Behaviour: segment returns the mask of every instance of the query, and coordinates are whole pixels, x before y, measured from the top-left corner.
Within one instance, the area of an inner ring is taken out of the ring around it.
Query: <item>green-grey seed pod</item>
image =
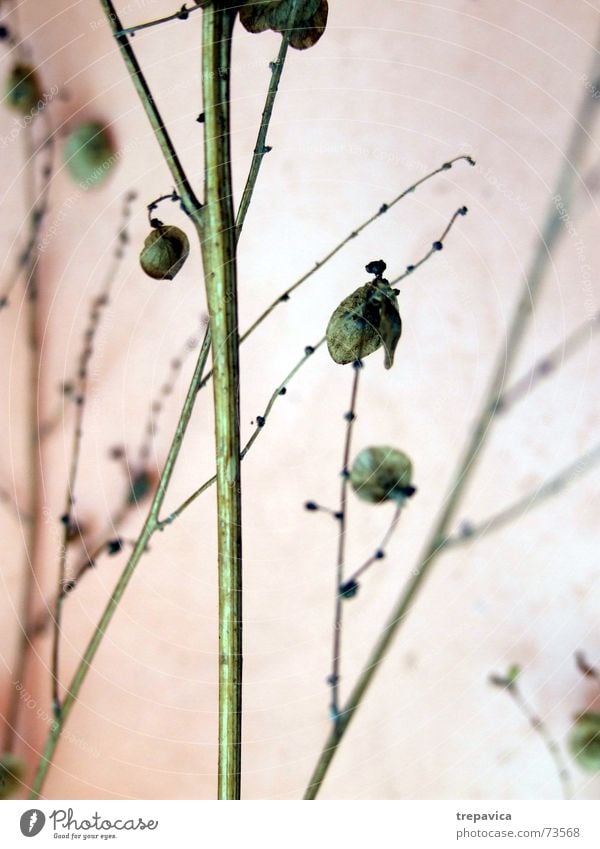
[[[0,800],[8,799],[17,793],[24,779],[25,773],[25,764],[22,758],[10,753],[0,754]]]
[[[154,279],[165,280],[172,280],[180,270],[189,255],[189,242],[185,233],[179,227],[162,225],[153,229],[145,239],[144,246],[140,254],[140,263],[145,273]]]
[[[357,455],[350,471],[350,483],[358,497],[371,503],[380,503],[390,500],[398,501],[405,498],[405,488],[411,486],[412,474],[412,462],[404,452],[388,446],[372,446],[364,449]]]
[[[401,334],[402,326],[397,304],[397,298],[387,281],[379,280],[360,287],[342,301],[333,313],[328,324],[326,334],[328,349],[333,361],[339,364],[346,364],[365,357],[376,351],[383,345],[385,349],[385,367],[389,369],[393,363],[395,349]]]
[[[82,123],[68,134],[64,149],[64,159],[67,169],[74,181],[87,187],[99,186],[112,170],[117,160],[116,153],[111,135],[101,124],[95,121]]]
[[[24,114],[30,113],[37,108],[42,96],[41,88],[38,76],[35,70],[32,66],[21,63],[16,63],[10,72],[5,85],[6,102],[13,109]]]
[[[572,754],[578,764],[587,771],[594,772],[600,771],[600,713],[594,712],[586,712],[578,716],[571,730],[569,738],[569,747]]]

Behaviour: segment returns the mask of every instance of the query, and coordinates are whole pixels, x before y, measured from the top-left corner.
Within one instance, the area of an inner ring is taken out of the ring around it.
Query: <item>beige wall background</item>
[[[577,109],[600,21],[599,4],[580,0],[391,2],[333,1],[326,35],[314,49],[289,55],[269,137],[273,150],[266,159],[240,246],[240,303],[242,327],[345,235],[403,188],[455,154],[472,152],[478,167],[459,166],[422,188],[374,225],[285,303],[243,347],[242,426],[247,436],[275,387],[324,328],[337,302],[364,281],[364,263],[383,256],[394,275],[427,250],[457,207],[469,205],[440,254],[401,287],[403,330],[395,367],[386,373],[377,355],[366,361],[354,447],[387,442],[411,453],[418,490],[384,559],[346,608],[342,688],[349,688],[416,560],[480,401],[531,258]],[[517,661],[524,666],[523,690],[558,739],[564,740],[574,714],[593,704],[596,693],[572,663],[576,649],[599,660],[598,474],[590,474],[565,493],[484,540],[443,555],[384,663],[329,773],[322,798],[556,798],[560,788],[546,749],[505,694],[488,686],[487,675]],[[52,204],[46,227],[55,229],[41,260],[43,358],[38,390],[43,411],[55,409],[59,382],[74,369],[90,303],[108,263],[122,195],[133,186],[139,193],[131,226],[132,244],[96,343],[77,504],[88,523],[101,528],[122,496],[123,478],[107,451],[117,443],[136,450],[150,402],[160,390],[172,359],[206,310],[198,249],[175,281],[162,285],[143,276],[135,255],[147,231],[145,204],[171,189],[169,175],[96,2],[19,3],[20,24],[47,86],[59,85],[67,97],[52,104],[53,119],[62,131],[87,118],[108,122],[124,155],[109,182],[68,205],[75,188],[59,163],[52,181]],[[336,537],[332,521],[301,509],[307,498],[335,505],[351,374],[320,351],[291,384],[245,463],[245,798],[299,798],[328,730],[327,691]],[[150,546],[110,627],[71,719],[45,790],[49,798],[213,798],[216,766],[216,593],[214,509],[210,492]],[[600,345],[596,338],[496,425],[464,505],[464,519],[480,520],[530,490],[591,447],[598,435]],[[572,215],[577,236],[565,234],[552,260],[515,377],[599,307],[598,144],[594,140]],[[200,14],[135,36],[134,45],[190,175],[201,185]],[[2,386],[0,480],[26,497],[23,418],[27,391],[21,289],[1,321]],[[238,199],[244,183],[278,39],[274,34],[251,36],[237,28],[234,49],[234,169]],[[43,501],[48,514],[39,564],[41,592],[50,593],[56,580],[59,531],[74,414],[67,405],[62,428],[45,444]],[[72,672],[124,562],[123,557],[102,560],[65,605],[63,679]],[[15,602],[21,578],[22,531],[8,513],[0,512],[3,547],[0,606],[2,701],[6,705],[18,623]],[[199,403],[166,506],[174,506],[213,471],[210,392]],[[18,139],[2,147],[2,244],[9,247],[23,237],[23,151]],[[47,730],[36,709],[49,710],[48,640],[40,640],[27,685],[36,704],[21,715],[20,749],[33,763]],[[391,514],[351,502],[350,560],[357,565],[376,547]],[[152,462],[162,465],[192,365],[190,358],[159,426]],[[128,25],[173,11],[170,0],[133,0],[116,4]],[[573,767],[578,796],[596,798],[600,783]],[[182,213],[165,206],[163,216],[186,228]],[[13,117],[2,109],[0,134],[11,132]],[[141,509],[123,532],[132,537],[143,518]],[[10,250],[0,260],[2,276],[10,269]]]

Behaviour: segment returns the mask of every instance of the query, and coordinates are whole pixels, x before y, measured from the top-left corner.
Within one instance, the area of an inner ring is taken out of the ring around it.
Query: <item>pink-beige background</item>
[[[600,20],[600,5],[582,0],[439,0],[435,2],[332,0],[327,32],[315,48],[289,54],[268,140],[270,146],[239,247],[240,326],[246,327],[270,301],[380,205],[443,161],[466,151],[477,159],[477,168],[460,165],[421,188],[357,239],[274,313],[243,347],[242,431],[247,437],[275,387],[310,344],[319,339],[337,302],[364,281],[364,263],[383,256],[392,275],[422,255],[463,202],[471,212],[455,226],[443,251],[401,287],[404,330],[393,370],[385,372],[379,354],[368,359],[359,401],[355,445],[393,444],[412,455],[419,492],[406,511],[388,554],[346,608],[342,691],[347,692],[417,557],[478,407],[531,258],[580,99]],[[592,472],[566,492],[482,541],[443,555],[389,653],[325,781],[322,798],[556,798],[558,780],[543,744],[505,694],[490,687],[487,676],[517,661],[524,666],[523,690],[561,742],[575,714],[594,703],[595,689],[575,668],[572,654],[579,649],[598,661],[599,476]],[[51,104],[53,120],[65,130],[88,118],[109,123],[123,156],[109,181],[99,190],[78,193],[59,161],[46,228],[55,227],[41,261],[43,356],[38,392],[48,414],[59,401],[57,386],[75,368],[89,305],[109,262],[122,196],[131,187],[139,192],[131,225],[132,244],[96,343],[77,498],[81,513],[99,527],[119,501],[124,480],[106,453],[116,443],[136,449],[148,409],[181,346],[206,309],[198,248],[172,284],[145,278],[135,256],[148,228],[144,205],[172,188],[171,180],[97,2],[20,2],[20,23],[47,87],[59,86],[69,97]],[[334,522],[301,509],[308,498],[335,506],[351,375],[320,351],[292,382],[244,464],[245,654],[243,793],[245,798],[299,798],[329,728],[327,689],[336,539]],[[129,586],[75,707],[44,792],[50,798],[212,798],[215,793],[217,669],[214,493],[209,492],[152,545]],[[539,386],[495,427],[460,514],[479,520],[529,491],[593,445],[598,434],[600,342],[592,340],[551,379]],[[593,143],[572,213],[577,236],[565,234],[553,257],[515,376],[599,307],[598,144]],[[134,46],[194,185],[201,181],[200,14],[135,36]],[[0,479],[26,499],[24,417],[27,386],[21,289],[1,321]],[[240,198],[279,36],[251,36],[236,28],[232,104],[235,189]],[[123,557],[102,560],[65,605],[63,679],[72,672],[124,562]],[[63,428],[45,445],[43,498],[48,517],[39,565],[44,592],[54,587],[73,411],[65,406]],[[22,572],[22,532],[8,512],[0,512],[2,544],[0,710],[6,705],[18,623],[15,605]],[[1,148],[1,274],[8,275],[15,244],[24,237],[23,153],[19,138]],[[210,392],[201,396],[167,501],[173,507],[213,472]],[[356,566],[371,553],[390,520],[390,507],[371,507],[352,501],[350,559]],[[156,435],[154,463],[162,463],[192,366],[189,359]],[[49,711],[48,640],[41,640],[28,685],[36,706]],[[34,762],[48,727],[31,707],[22,713],[19,749]],[[171,0],[117,2],[126,25],[172,12]],[[579,797],[596,798],[600,782],[572,767]],[[160,216],[187,228],[184,216],[168,204]],[[9,134],[14,117],[2,109],[0,134]],[[141,509],[125,530],[132,537],[144,517]]]

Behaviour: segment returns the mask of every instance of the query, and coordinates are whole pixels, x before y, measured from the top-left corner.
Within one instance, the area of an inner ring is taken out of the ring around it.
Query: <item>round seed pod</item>
[[[239,10],[240,20],[245,29],[253,33],[259,33],[270,29],[281,33],[285,31],[289,24],[293,0],[261,0],[242,5]],[[322,35],[326,25],[328,14],[328,5],[327,0],[302,0],[298,4],[293,28],[290,34],[290,45],[298,50],[306,49],[316,43]]]
[[[569,737],[569,747],[572,754],[578,764],[587,771],[594,772],[600,771],[600,713],[594,712],[586,712],[577,717]]]
[[[379,349],[383,344],[385,348],[385,367],[390,368],[393,362],[394,352],[401,334],[402,325],[397,305],[397,298],[386,280],[378,280],[360,287],[341,302],[332,315],[328,324],[326,333],[328,349],[333,361],[339,364],[346,364],[365,357]]]
[[[8,76],[5,86],[6,103],[16,111],[24,114],[31,113],[38,105],[42,96],[42,92],[38,75],[32,66],[18,62],[13,67]]]
[[[271,13],[281,4],[281,0],[275,0],[275,3],[270,0],[258,0],[258,2],[253,2],[242,5],[239,10],[240,21],[246,30],[251,33],[259,33],[267,30],[271,28]]]
[[[278,0],[278,2],[271,2],[269,14],[270,28],[275,31],[282,32],[286,29],[293,9],[294,0]],[[320,0],[301,0],[297,4],[297,8],[294,23],[295,27],[310,25],[320,5]]]
[[[315,12],[311,17],[309,21],[298,26],[294,29],[290,36],[290,45],[294,48],[300,50],[308,49],[318,42],[325,30],[328,16],[328,4],[327,0],[321,0]]]
[[[357,455],[350,471],[350,484],[358,497],[371,503],[380,503],[390,500],[399,500],[406,497],[405,488],[410,487],[412,476],[412,463],[409,457],[403,452],[388,446],[372,446],[364,449]]]
[[[17,793],[23,781],[25,774],[25,763],[22,758],[10,753],[0,754],[0,800],[8,799]]]
[[[381,346],[382,341],[378,330],[379,310],[370,302],[370,296],[374,288],[370,283],[360,287],[342,301],[333,313],[329,321],[326,332],[328,350],[335,363],[346,364],[365,357],[374,352]]]
[[[116,163],[115,149],[111,135],[99,122],[92,121],[80,125],[70,132],[66,140],[64,151],[64,159],[66,167],[74,181],[86,187],[98,186],[104,181]]]
[[[146,238],[140,256],[140,263],[145,273],[154,279],[165,280],[172,280],[180,270],[189,255],[189,242],[185,233],[179,227],[162,225],[152,229]]]

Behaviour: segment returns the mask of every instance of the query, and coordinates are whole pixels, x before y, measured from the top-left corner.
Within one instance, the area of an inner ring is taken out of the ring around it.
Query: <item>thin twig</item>
[[[557,181],[529,271],[523,284],[509,324],[506,340],[501,344],[492,372],[490,383],[466,446],[443,502],[441,512],[434,524],[417,567],[401,592],[344,707],[341,719],[326,741],[306,789],[305,799],[315,799],[322,785],[332,760],[394,637],[405,620],[436,560],[443,549],[443,545],[486,441],[491,431],[497,409],[497,399],[501,396],[504,384],[520,350],[550,259],[552,250],[563,231],[561,215],[555,203],[555,198],[560,197],[563,209],[568,209],[573,197],[590,136],[589,129],[598,106],[586,90],[574,123],[567,150],[563,156]],[[590,77],[595,79],[598,62],[595,48]]]
[[[54,718],[32,785],[30,798],[37,799],[40,794],[58,742],[62,731],[110,622],[131,579],[139,562],[146,550],[150,539],[157,529],[159,512],[162,506],[193,410],[198,388],[210,350],[211,336],[209,328],[205,335],[194,372],[176,429],[154,497],[142,530],[131,555],[117,583],[70,683],[66,691],[59,716]]]
[[[589,662],[584,652],[580,651],[575,652],[574,658],[576,665],[579,670],[584,676],[592,679],[597,682],[600,681],[600,670]]]
[[[517,402],[527,395],[539,382],[556,373],[566,360],[578,351],[600,331],[600,311],[591,318],[584,321],[554,348],[548,353],[538,360],[526,374],[506,389],[498,399],[498,414],[507,412]]]
[[[400,274],[389,282],[392,287],[412,274],[435,254],[443,249],[444,242],[458,217],[466,216],[468,209],[464,206],[455,211],[442,233],[437,240],[432,243],[432,247],[417,261],[413,264],[407,266],[404,272]]]
[[[93,343],[100,324],[102,312],[108,304],[111,291],[124,255],[122,246],[128,239],[125,227],[130,215],[130,204],[136,195],[129,193],[124,198],[122,221],[117,234],[117,243],[112,262],[98,295],[93,298],[89,314],[88,323],[83,336],[83,347],[79,358],[74,397],[76,408],[71,455],[65,500],[64,513],[62,517],[63,530],[59,561],[58,588],[55,602],[51,672],[52,678],[52,701],[55,714],[60,713],[60,702],[59,659],[63,601],[66,595],[67,580],[66,576],[68,548],[72,537],[72,529],[77,526],[74,514],[75,494],[83,436],[83,420],[88,386],[89,366],[93,352]]]
[[[344,583],[339,589],[341,594],[352,587],[354,593],[358,588],[357,580],[376,563],[385,557],[386,549],[398,525],[401,514],[404,504],[404,500],[397,500],[392,520],[382,539],[381,543],[376,550]]]
[[[243,460],[262,431],[277,399],[286,393],[289,383],[299,370],[325,342],[325,336],[313,346],[307,346],[304,355],[273,392],[262,416],[257,416],[257,425],[241,452],[241,459]],[[208,479],[164,519],[158,523],[161,530],[174,521],[201,495],[216,482],[216,474]]]
[[[544,744],[554,763],[561,787],[562,795],[565,800],[572,799],[573,795],[571,776],[559,745],[552,736],[546,725],[524,697],[518,685],[517,676],[505,677],[492,674],[489,681],[494,685],[502,688],[509,694],[532,728],[537,733]]]
[[[53,169],[54,137],[53,130],[46,112],[41,114],[46,125],[46,133],[42,142],[36,147],[32,139],[25,142],[28,147],[32,164],[41,152],[46,152],[47,160],[41,170],[42,183],[39,193],[36,192],[33,175],[25,176],[27,180],[31,179],[31,205],[29,209],[29,229],[27,239],[18,256],[9,280],[0,294],[0,310],[8,305],[10,295],[22,276],[25,275],[30,297],[35,296],[35,287],[31,282],[32,275],[39,260],[39,237],[49,206],[49,196]],[[33,122],[23,129],[25,137],[32,135]],[[29,159],[24,168],[27,173],[29,166]]]
[[[177,379],[181,372],[182,367],[187,357],[200,344],[200,337],[195,335],[189,337],[181,348],[179,353],[171,360],[169,373],[164,381],[156,398],[151,403],[145,426],[142,440],[137,455],[139,466],[147,462],[150,455],[152,444],[158,428],[158,418],[164,407],[166,400],[173,392]]]
[[[8,512],[21,524],[27,524],[33,522],[33,517],[29,512],[22,508],[16,500],[7,489],[0,487],[0,502],[6,506]]]
[[[266,143],[268,131],[272,115],[274,104],[285,62],[291,36],[299,6],[299,0],[295,0],[291,5],[286,27],[283,32],[277,59],[270,64],[271,76],[266,99],[261,118],[261,123],[253,154],[251,165],[238,210],[236,220],[236,240],[239,238],[254,190],[260,169],[264,157],[271,149]]]
[[[340,720],[339,697],[339,689],[341,662],[341,651],[343,608],[343,597],[339,591],[344,582],[345,552],[347,521],[347,502],[350,458],[354,423],[356,419],[356,409],[360,374],[364,365],[360,359],[353,364],[353,374],[350,404],[345,416],[346,423],[341,473],[338,546],[335,578],[334,613],[334,619],[331,674],[328,679],[331,689],[331,717],[336,729]]]
[[[116,30],[113,34],[117,37],[121,37],[129,35],[132,36],[139,31],[157,26],[175,20],[187,20],[190,14],[201,9],[207,5],[210,0],[195,0],[196,5],[190,8],[185,4],[179,7],[178,10],[170,14],[147,22]]]
[[[38,426],[39,422],[38,395],[40,364],[40,345],[38,324],[39,316],[37,284],[39,255],[37,248],[37,241],[41,220],[35,186],[36,149],[33,136],[35,121],[24,129],[24,146],[26,189],[26,207],[29,211],[29,243],[34,246],[27,254],[25,289],[28,329],[29,362],[28,457],[28,476],[30,481],[29,512],[33,520],[27,524],[25,539],[23,587],[20,608],[21,629],[18,641],[13,676],[14,681],[23,682],[31,645],[28,634],[34,590],[36,585],[37,548],[39,537],[39,516],[38,509],[41,475]],[[12,753],[16,740],[16,727],[20,702],[19,690],[12,686],[5,721],[4,751]]]
[[[548,500],[561,492],[575,481],[592,470],[600,461],[600,443],[560,472],[543,483],[539,487],[487,519],[474,524],[467,522],[463,524],[462,528],[459,532],[449,536],[444,542],[439,541],[441,548],[453,548],[474,542],[528,514],[531,509],[539,507]]]
[[[333,249],[307,273],[306,273],[274,300],[271,304],[240,337],[240,345],[255,331],[280,303],[286,302],[289,298],[290,294],[310,278],[315,272],[321,268],[358,234],[401,199],[414,190],[419,185],[439,173],[447,169],[448,162],[404,191],[388,204],[384,204],[377,213],[367,220],[356,230]],[[458,217],[464,216],[468,210],[463,206],[454,213],[438,239],[426,253],[415,263],[406,267],[405,271],[394,278],[390,285],[394,285],[409,276],[443,248],[444,241]],[[210,380],[212,376],[212,371],[208,371],[200,388],[204,387]],[[469,157],[458,157],[450,162],[465,158],[472,164],[473,160]]]
[[[131,79],[146,113],[182,201],[184,211],[196,222],[200,219],[201,206],[189,182],[169,134],[164,123],[148,84],[139,64],[111,0],[100,0],[101,4],[120,50]]]
[[[281,303],[288,301],[292,293],[296,290],[334,257],[349,243],[383,215],[391,209],[405,197],[413,192],[420,186],[442,172],[449,170],[457,162],[463,160],[474,166],[474,160],[469,156],[460,155],[450,160],[417,181],[400,193],[389,202],[382,204],[376,212],[363,222],[343,239],[309,270],[278,296],[240,337],[240,343],[248,338],[254,331],[271,313]]]

